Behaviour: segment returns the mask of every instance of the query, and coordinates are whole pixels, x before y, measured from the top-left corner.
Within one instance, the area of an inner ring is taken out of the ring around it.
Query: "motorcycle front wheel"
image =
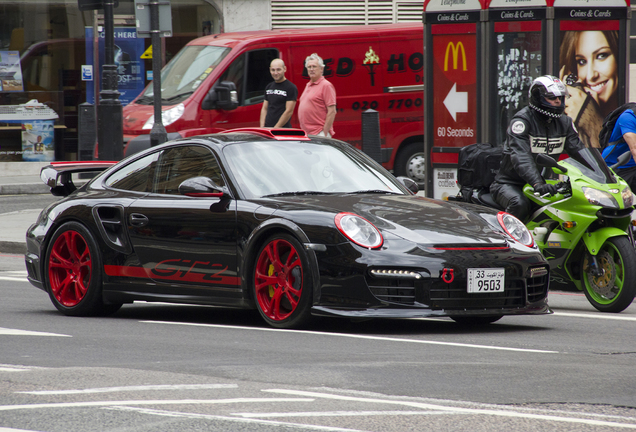
[[[636,295],[636,251],[626,235],[625,237],[614,237],[609,239],[604,243],[596,257],[598,268],[595,276],[593,269],[591,256],[586,252],[582,258],[581,267],[582,271],[581,280],[584,292],[589,302],[599,311],[617,313],[622,311],[630,305]]]

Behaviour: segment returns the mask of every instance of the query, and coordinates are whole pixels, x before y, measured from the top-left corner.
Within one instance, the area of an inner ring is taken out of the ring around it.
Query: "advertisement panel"
[[[625,59],[618,53],[623,52],[619,38],[620,22],[616,20],[586,21],[568,21],[559,22],[559,38],[558,76],[566,83],[570,96],[566,101],[566,114],[572,118],[582,140],[587,146],[598,147],[598,136],[604,117],[621,104],[625,91],[625,76],[620,72],[625,66]]]
[[[477,78],[476,55],[477,50],[476,33],[476,24],[470,23],[452,26],[448,25],[434,25],[432,29],[433,49],[433,62],[432,66],[434,94],[433,105],[434,138],[433,147],[462,147],[475,142],[477,125]]]
[[[533,80],[543,74],[544,64],[542,25],[542,21],[522,21],[518,22],[497,22],[493,23],[494,34],[496,71],[493,87],[496,92],[492,119],[493,123],[494,143],[502,145],[506,137],[506,131],[510,120],[515,113],[528,104],[528,92]]]
[[[23,82],[19,51],[0,51],[0,92],[20,92],[24,91],[23,86]]]
[[[145,81],[144,77],[145,73],[144,63],[140,58],[144,51],[144,39],[137,38],[135,27],[114,27],[114,44],[114,61],[118,68],[118,91],[121,93],[119,99],[122,106],[126,105],[145,89]],[[105,52],[104,36],[102,31],[99,35],[99,66],[93,66],[91,77],[95,75],[101,74],[102,66],[104,64]],[[86,39],[86,57],[88,65],[92,65],[93,53],[93,27],[86,27],[85,31]],[[87,85],[87,102],[91,103],[95,103],[95,93],[92,85]],[[101,90],[101,81],[99,85]]]
[[[458,154],[461,147],[478,142],[478,126],[480,119],[478,111],[478,103],[480,96],[480,88],[477,84],[479,79],[479,46],[477,30],[481,18],[482,0],[424,0],[424,11],[426,59],[425,82],[425,148],[428,155],[427,180],[427,195],[440,199],[459,192],[456,185]]]
[[[54,121],[50,120],[35,120],[33,121],[24,121],[22,124],[22,160],[31,162],[35,161],[39,162],[55,160],[54,143]]]

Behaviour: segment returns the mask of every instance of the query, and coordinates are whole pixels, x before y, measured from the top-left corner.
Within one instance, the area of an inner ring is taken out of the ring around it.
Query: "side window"
[[[178,189],[179,185],[184,181],[190,178],[201,176],[207,177],[211,179],[220,186],[224,186],[225,184],[216,158],[210,150],[204,147],[192,145],[185,145],[164,151],[159,164],[155,181],[154,192],[162,194],[170,194],[174,195],[179,194]]]
[[[239,100],[239,105],[243,105],[243,86],[244,78],[245,60],[246,56],[247,55],[243,54],[232,62],[232,63],[221,76],[218,81],[230,81],[235,84]]]
[[[240,105],[251,105],[263,102],[265,87],[273,80],[269,71],[269,66],[272,60],[279,57],[278,49],[260,49],[245,53],[236,59],[220,77],[220,81],[228,80],[234,82],[236,86]]]
[[[248,60],[246,82],[246,87],[244,105],[248,105],[262,103],[264,99],[264,94],[265,88],[269,83],[273,81],[269,69],[270,64],[272,60],[279,57],[278,51],[274,49],[262,49],[248,52]]]
[[[159,155],[159,152],[155,152],[125,166],[114,173],[107,178],[105,185],[112,188],[138,192],[150,192],[152,180]]]

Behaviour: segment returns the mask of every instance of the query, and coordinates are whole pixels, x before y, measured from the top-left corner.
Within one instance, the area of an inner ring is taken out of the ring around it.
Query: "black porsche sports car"
[[[28,231],[26,262],[30,283],[48,292],[55,307],[67,315],[102,315],[116,312],[122,305],[137,300],[257,308],[266,322],[277,328],[301,327],[314,315],[363,318],[448,316],[461,323],[491,323],[506,315],[550,313],[547,303],[549,269],[524,225],[509,214],[467,204],[440,201],[415,195],[418,187],[407,178],[396,178],[352,145],[332,139],[306,136],[302,130],[254,128],[176,140],[131,156],[119,162],[56,162],[42,169],[42,178],[54,194],[66,197],[45,209]],[[73,173],[98,170],[104,171],[77,189],[73,183]]]

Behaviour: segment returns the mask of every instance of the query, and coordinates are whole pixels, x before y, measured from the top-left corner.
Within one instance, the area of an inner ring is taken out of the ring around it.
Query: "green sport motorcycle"
[[[627,183],[608,168],[597,149],[586,148],[581,151],[579,161],[569,158],[558,162],[545,155],[538,155],[537,163],[544,168],[544,178],[548,169],[559,175],[559,180],[545,180],[556,185],[558,193],[552,196],[538,196],[530,185],[525,185],[523,191],[535,206],[526,224],[539,248],[550,265],[552,288],[559,285],[568,289],[573,285],[584,292],[590,303],[598,310],[604,312],[621,312],[631,304],[636,294],[636,252],[631,228],[634,197]],[[501,209],[488,193],[474,191],[472,198],[474,203]],[[625,162],[621,158],[614,168]]]

